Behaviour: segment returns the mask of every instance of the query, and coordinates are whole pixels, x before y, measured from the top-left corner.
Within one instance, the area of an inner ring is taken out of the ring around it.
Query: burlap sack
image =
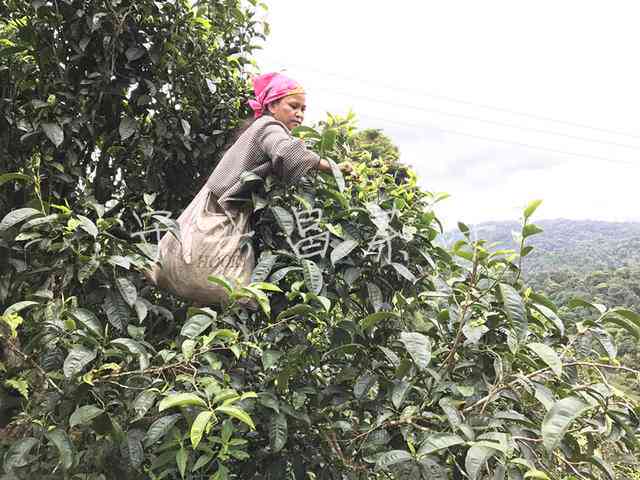
[[[181,297],[204,304],[215,304],[226,303],[228,296],[223,288],[206,280],[210,275],[221,276],[243,285],[248,285],[255,263],[255,256],[251,242],[247,240],[251,210],[234,210],[226,212],[219,207],[217,200],[205,186],[196,196],[177,220],[180,228],[179,240],[172,232],[166,232],[159,243],[159,261],[147,276],[160,288],[169,290]]]

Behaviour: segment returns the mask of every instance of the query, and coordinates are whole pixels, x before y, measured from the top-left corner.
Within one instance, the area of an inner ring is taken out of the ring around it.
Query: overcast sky
[[[349,0],[269,0],[267,18],[273,30],[257,60],[262,72],[285,70],[307,88],[308,125],[330,113],[344,114],[352,108],[358,116],[362,127],[382,128],[400,148],[401,158],[418,172],[422,186],[431,191],[446,191],[452,195],[437,211],[449,227],[459,220],[470,223],[492,220],[518,219],[523,206],[532,199],[544,199],[536,218],[598,219],[615,221],[640,220],[640,66],[638,60],[640,1],[507,1]]]

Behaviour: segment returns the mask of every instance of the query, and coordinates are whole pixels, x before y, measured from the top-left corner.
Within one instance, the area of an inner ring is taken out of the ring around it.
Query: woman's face
[[[303,93],[289,95],[268,105],[268,109],[274,118],[282,122],[290,130],[302,124],[306,107],[306,99]]]

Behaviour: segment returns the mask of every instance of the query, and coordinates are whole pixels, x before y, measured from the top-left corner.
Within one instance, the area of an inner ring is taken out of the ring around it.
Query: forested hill
[[[526,240],[528,244],[536,248],[525,260],[525,270],[529,273],[537,273],[564,270],[572,270],[578,272],[591,272],[597,270],[609,270],[628,266],[633,267],[640,266],[640,222],[610,222],[583,220],[554,219],[533,222],[545,231]],[[519,232],[521,227],[517,222],[487,222],[470,227],[478,238],[486,239],[489,243],[500,242],[500,248],[516,248],[512,232]],[[446,242],[450,243],[460,238],[460,232],[445,234]]]

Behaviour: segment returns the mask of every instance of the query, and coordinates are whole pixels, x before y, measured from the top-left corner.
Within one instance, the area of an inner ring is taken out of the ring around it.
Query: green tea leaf
[[[19,181],[30,182],[33,178],[28,175],[20,173],[7,173],[5,174],[0,175],[0,186],[1,186],[6,183],[14,180]]]
[[[502,283],[500,283],[499,288],[506,314],[516,335],[518,342],[521,343],[528,337],[528,321],[525,307],[522,299],[519,293],[510,285]]]
[[[250,279],[251,283],[260,282],[264,282],[269,275],[279,256],[269,253],[267,254],[263,253],[260,257],[260,259],[253,271]]]
[[[137,396],[132,405],[135,415],[133,422],[137,421],[143,418],[153,405],[154,404],[158,394],[155,390],[144,390]]]
[[[13,227],[22,222],[37,215],[40,216],[43,214],[40,211],[32,208],[20,208],[10,212],[4,217],[0,223],[0,232],[7,230],[12,227]]]
[[[305,285],[309,291],[318,295],[322,289],[323,283],[323,276],[321,271],[315,262],[307,259],[303,259],[302,262],[303,273],[304,277]]]
[[[90,363],[97,357],[97,350],[91,350],[82,345],[77,345],[69,351],[69,353],[64,361],[63,370],[65,377],[70,378],[80,373],[86,365]]]
[[[282,413],[278,413],[271,416],[269,426],[269,434],[270,446],[273,453],[279,452],[286,444],[288,433],[287,417]]]
[[[136,132],[137,128],[137,124],[135,120],[129,117],[124,117],[121,121],[118,129],[122,142],[130,137]]]
[[[42,123],[41,127],[43,131],[49,140],[53,143],[55,147],[59,147],[63,143],[64,139],[64,133],[62,128],[56,123]]]
[[[462,445],[466,443],[460,436],[454,434],[442,433],[435,433],[433,434],[429,434],[420,447],[418,451],[418,456],[419,458],[423,456],[430,455],[439,451],[458,445]]]
[[[190,438],[192,445],[194,449],[198,446],[207,427],[210,421],[214,414],[212,411],[206,410],[207,411],[200,412],[194,421],[191,427],[190,434]]]
[[[22,439],[18,439],[12,443],[5,455],[3,465],[5,472],[10,473],[13,469],[23,467],[28,465],[28,456],[31,450],[39,443],[38,440],[32,437],[27,437]]]
[[[377,375],[366,374],[359,376],[355,383],[353,391],[355,398],[359,400],[366,396],[370,389],[374,386],[377,381]]]
[[[361,320],[360,324],[364,331],[371,329],[381,321],[392,318],[395,319],[400,319],[400,316],[394,312],[386,311],[380,311],[369,315]]]
[[[404,345],[407,351],[410,355],[419,369],[423,370],[427,368],[431,359],[431,343],[428,337],[422,334],[415,332],[400,332],[400,340]]]
[[[84,328],[99,338],[103,338],[103,328],[101,324],[96,315],[92,312],[86,309],[80,308],[75,308],[70,314],[73,318],[79,322]]]
[[[540,343],[530,343],[526,346],[531,350],[551,368],[554,373],[560,378],[562,374],[562,362],[559,356],[554,349],[547,345]]]
[[[210,316],[203,314],[196,314],[188,319],[181,329],[180,335],[190,339],[194,339],[205,331],[212,324],[214,320]]]
[[[345,240],[336,246],[332,251],[330,256],[332,264],[336,264],[340,260],[351,253],[358,245],[358,242],[354,240]]]
[[[136,288],[131,281],[124,277],[120,277],[115,280],[116,285],[122,297],[125,301],[129,307],[133,308],[136,302],[138,296]]]
[[[543,443],[549,453],[559,446],[571,423],[592,407],[576,396],[564,398],[556,402],[547,413],[543,421],[541,431],[543,439]]]
[[[535,200],[530,202],[524,210],[524,221],[528,220],[531,216],[541,204],[543,200]]]
[[[409,461],[413,459],[412,455],[408,452],[403,450],[392,450],[381,454],[378,457],[376,463],[376,469],[387,470],[391,466],[401,463]]]
[[[64,470],[68,470],[73,466],[74,460],[74,453],[72,444],[67,435],[63,430],[58,428],[53,430],[52,430],[45,433],[45,437],[57,448],[60,459],[60,462]]]
[[[197,406],[205,408],[208,406],[205,401],[194,393],[181,393],[179,394],[173,394],[168,396],[161,401],[159,405],[159,410],[160,412],[170,408],[176,407],[191,406]]]
[[[84,425],[90,422],[95,418],[104,413],[104,410],[94,405],[85,405],[87,406],[78,407],[71,416],[69,420],[69,427],[72,428],[78,425]]]
[[[278,224],[284,233],[289,237],[293,232],[295,224],[294,219],[291,213],[290,213],[282,207],[276,206],[270,208]]]
[[[245,411],[240,408],[232,406],[227,406],[223,405],[216,408],[214,412],[220,412],[230,416],[237,419],[241,421],[249,426],[251,430],[255,430],[255,426],[251,418]]]
[[[151,446],[165,436],[182,416],[181,414],[175,414],[163,417],[162,417],[152,423],[144,437],[143,441],[146,446]]]
[[[130,311],[128,306],[121,295],[120,295],[115,292],[111,291],[105,296],[103,303],[103,308],[107,316],[109,323],[119,331],[124,332],[129,322]]]
[[[233,291],[233,286],[229,281],[222,277],[218,276],[208,276],[208,281],[215,284],[220,286],[230,295]]]
[[[479,445],[473,445],[467,452],[465,460],[465,468],[470,480],[477,480],[479,477],[486,462],[493,456],[497,454],[499,450],[490,447]]]

